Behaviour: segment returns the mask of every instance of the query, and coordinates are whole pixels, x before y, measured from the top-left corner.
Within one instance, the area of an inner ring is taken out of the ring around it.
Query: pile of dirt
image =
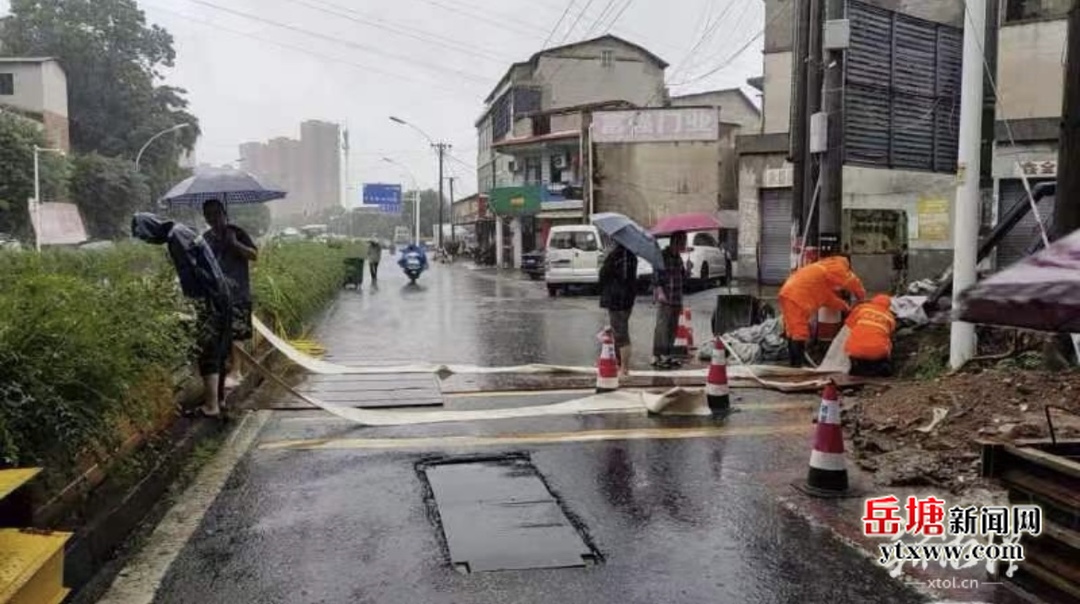
[[[877,486],[932,486],[960,494],[976,486],[985,487],[980,477],[980,441],[1011,442],[1015,440],[1050,437],[1044,407],[1055,404],[1080,415],[1080,371],[1051,372],[1004,365],[921,381],[901,382],[885,387],[866,388],[844,412],[844,426],[854,448],[853,455],[858,466],[874,473]],[[1080,417],[1060,411],[1051,410],[1058,439],[1080,437]]]

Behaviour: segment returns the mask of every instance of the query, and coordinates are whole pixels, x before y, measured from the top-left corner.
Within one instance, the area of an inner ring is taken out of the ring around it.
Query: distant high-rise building
[[[265,143],[251,142],[240,145],[241,165],[243,169],[263,178],[287,191],[288,195],[285,200],[270,202],[270,209],[275,220],[288,220],[301,217],[315,217],[326,209],[341,206],[342,201],[340,188],[342,164],[341,158],[340,127],[335,124],[317,121],[308,121],[301,124],[301,136],[299,140],[283,137],[273,139]]]

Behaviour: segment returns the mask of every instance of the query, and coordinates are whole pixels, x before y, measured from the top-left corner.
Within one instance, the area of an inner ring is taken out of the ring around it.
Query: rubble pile
[[[985,486],[980,479],[980,440],[1010,442],[1021,439],[1049,438],[1044,406],[1053,404],[1080,414],[1080,371],[1052,372],[996,367],[927,380],[864,389],[844,412],[844,426],[853,446],[852,457],[858,466],[873,473],[877,486],[930,486],[958,493]],[[1080,438],[1080,416],[1052,410],[1057,439]]]

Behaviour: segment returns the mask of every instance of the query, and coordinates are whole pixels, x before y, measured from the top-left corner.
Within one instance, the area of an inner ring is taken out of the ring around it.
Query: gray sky
[[[174,35],[178,57],[167,83],[187,89],[193,112],[200,117],[203,134],[197,149],[197,161],[220,164],[237,160],[239,143],[282,136],[299,137],[299,122],[309,118],[346,123],[351,133],[350,188],[365,182],[401,182],[408,187],[409,179],[399,167],[380,161],[386,155],[408,166],[422,187],[437,185],[436,161],[423,136],[388,119],[393,114],[454,145],[451,153],[465,163],[449,160],[447,173],[460,177],[455,196],[475,192],[476,137],[473,123],[483,109],[483,99],[512,62],[524,60],[541,47],[571,0],[138,0],[150,21],[162,25]],[[764,8],[761,0],[575,0],[547,46],[613,33],[649,49],[671,64],[666,76],[674,94],[744,85],[747,78],[761,73],[761,38]],[[8,0],[0,0],[0,14],[8,12]],[[719,23],[705,38],[706,23]]]

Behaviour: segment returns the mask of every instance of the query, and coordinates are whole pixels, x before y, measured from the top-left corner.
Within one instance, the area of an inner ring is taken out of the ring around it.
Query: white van
[[[597,285],[599,281],[599,270],[602,264],[604,251],[608,245],[608,238],[594,225],[557,225],[550,228],[546,245],[546,258],[547,266],[545,278],[549,294],[553,297],[570,285]]]

